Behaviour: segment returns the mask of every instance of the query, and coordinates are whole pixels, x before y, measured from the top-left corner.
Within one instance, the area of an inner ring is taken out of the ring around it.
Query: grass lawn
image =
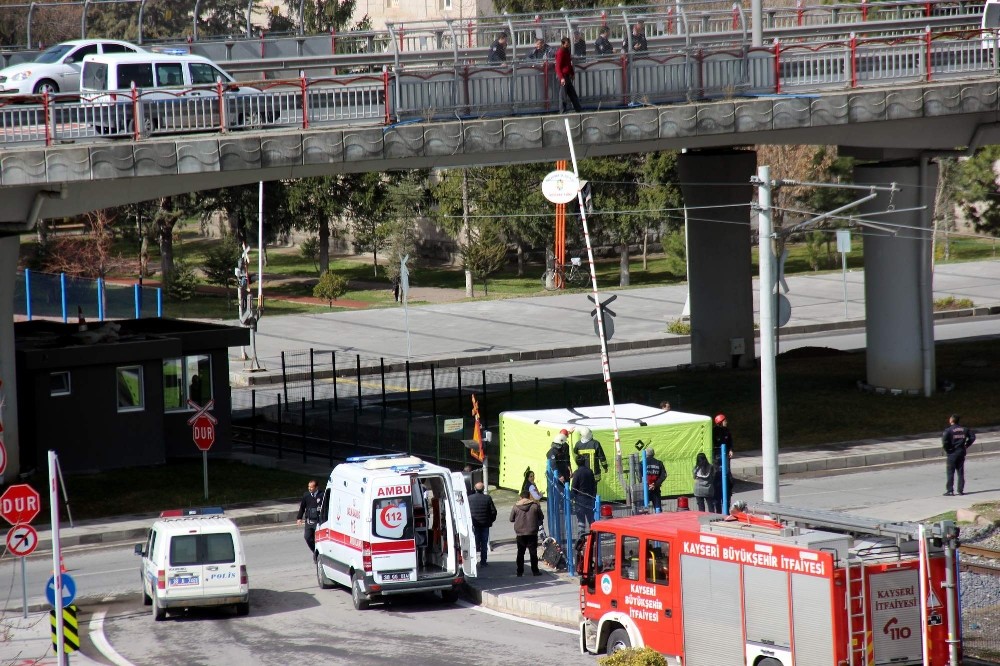
[[[208,460],[209,498],[204,500],[202,461],[195,459],[171,462],[162,466],[135,468],[85,475],[69,475],[65,477],[66,489],[74,521],[120,515],[126,507],[130,514],[151,513],[169,509],[238,504],[266,499],[295,499],[301,496],[308,479],[301,475],[280,470],[263,468],[232,461]],[[42,492],[42,510],[35,522],[49,524],[48,492]],[[26,480],[32,487],[42,490],[48,487],[44,472]],[[61,520],[66,521],[65,505],[60,507]]]

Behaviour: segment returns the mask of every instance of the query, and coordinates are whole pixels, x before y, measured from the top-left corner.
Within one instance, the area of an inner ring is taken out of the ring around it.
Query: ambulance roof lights
[[[160,515],[161,518],[181,517],[188,516],[219,515],[225,514],[221,506],[214,507],[201,507],[182,509],[175,509],[162,511]]]
[[[416,464],[393,466],[389,469],[395,473],[402,474],[416,474],[425,467],[421,462],[420,464]]]

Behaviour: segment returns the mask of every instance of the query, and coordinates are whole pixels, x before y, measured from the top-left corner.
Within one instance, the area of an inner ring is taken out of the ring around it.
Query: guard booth
[[[602,501],[623,501],[627,495],[614,472],[615,450],[610,407],[606,405],[561,409],[510,411],[501,413],[499,421],[499,487],[520,490],[527,468],[535,472],[536,485],[543,494],[547,494],[546,456],[554,437],[563,429],[578,429],[582,426],[590,427],[594,439],[600,442],[609,466],[608,472],[601,471],[597,487]],[[664,463],[668,474],[661,491],[663,497],[693,494],[693,469],[698,451],[711,457],[712,422],[709,416],[664,410],[631,402],[615,406],[627,479],[631,476],[630,456],[650,447],[654,448],[657,459]],[[570,433],[571,467],[575,469],[574,450],[579,442],[579,433]],[[591,468],[597,473],[598,466],[591,453],[587,451]]]

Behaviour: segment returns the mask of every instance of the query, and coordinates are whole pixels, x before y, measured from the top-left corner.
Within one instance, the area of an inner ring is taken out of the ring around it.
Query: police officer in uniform
[[[949,425],[942,434],[942,444],[947,457],[946,475],[947,475],[945,496],[951,496],[955,494],[954,478],[957,473],[957,485],[958,495],[964,495],[964,466],[967,449],[975,442],[976,436],[972,430],[960,425],[960,417],[957,413],[949,417]]]
[[[315,554],[315,529],[319,518],[322,496],[317,487],[317,482],[314,480],[310,480],[307,486],[307,490],[302,497],[296,517],[297,524],[304,525],[304,538],[311,553]]]
[[[661,485],[667,476],[667,472],[663,463],[655,457],[655,450],[651,447],[646,448],[646,481],[649,493],[649,497],[652,507],[656,513],[661,512]]]
[[[507,37],[506,33],[500,33],[490,47],[488,58],[488,63],[505,63],[507,60],[506,47],[507,49]]]

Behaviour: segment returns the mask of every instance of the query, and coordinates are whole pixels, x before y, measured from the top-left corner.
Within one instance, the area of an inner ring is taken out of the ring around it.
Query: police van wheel
[[[144,586],[143,588],[142,596],[143,598],[143,604],[146,606],[150,606],[152,603],[152,599],[146,592]]]
[[[317,581],[321,589],[330,589],[334,587],[334,581],[326,576],[323,566],[319,558],[316,558],[316,569]]]
[[[444,602],[449,603],[454,603],[458,601],[459,597],[459,591],[455,588],[449,588],[451,589],[441,590],[441,597]]]
[[[766,658],[758,662],[757,666],[783,666],[779,660],[772,658]]]
[[[363,589],[362,578],[360,574],[355,573],[352,579],[352,598],[353,604],[356,610],[365,610],[369,608],[370,602],[366,597]]]
[[[152,610],[152,614],[155,621],[163,621],[166,617],[166,610],[160,607],[159,603],[155,595],[151,599]]]
[[[236,615],[242,617],[248,616],[250,612],[250,606],[249,602],[244,602],[242,603],[237,603],[235,606]]]
[[[612,655],[621,650],[630,648],[631,646],[630,640],[627,631],[624,629],[615,629],[609,636],[607,644],[607,654]]]

